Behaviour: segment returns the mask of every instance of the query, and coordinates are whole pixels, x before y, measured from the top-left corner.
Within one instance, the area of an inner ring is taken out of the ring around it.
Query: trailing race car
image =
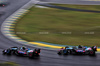
[[[13,47],[6,49],[2,51],[4,55],[7,54],[7,55],[11,55],[12,53],[16,53],[14,52],[19,48],[17,47]]]
[[[8,0],[0,0],[0,6],[4,6],[3,7],[7,5],[9,3]]]
[[[3,50],[3,54],[5,54],[9,55],[14,54],[18,56],[28,56],[29,58],[33,58],[35,56],[39,56],[40,54],[40,49],[36,49],[32,50],[30,48],[22,47],[13,47]]]
[[[97,47],[95,46],[89,47],[78,45],[80,46],[76,46],[69,48],[71,47],[66,46],[65,48],[61,48],[58,52],[59,55],[61,55],[74,54],[75,55],[76,54],[89,55],[95,55],[96,50],[97,52]]]

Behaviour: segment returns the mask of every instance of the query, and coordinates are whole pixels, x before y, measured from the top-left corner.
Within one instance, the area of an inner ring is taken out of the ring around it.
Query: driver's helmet
[[[79,44],[78,48],[82,48],[81,44],[80,46]]]
[[[27,48],[24,46],[22,46],[22,49],[25,50]]]
[[[65,49],[70,47],[66,46]]]
[[[64,49],[64,47],[60,48],[63,49]]]

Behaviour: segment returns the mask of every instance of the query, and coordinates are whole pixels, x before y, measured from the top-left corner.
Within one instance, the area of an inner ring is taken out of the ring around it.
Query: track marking
[[[40,46],[53,48],[63,48],[60,46],[49,45],[41,43],[33,42],[29,42],[30,44],[34,44]]]
[[[100,1],[100,0],[81,0],[84,1]]]

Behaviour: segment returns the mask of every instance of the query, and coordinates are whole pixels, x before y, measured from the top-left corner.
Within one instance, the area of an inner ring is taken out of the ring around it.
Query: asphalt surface
[[[45,2],[54,3],[67,4],[74,4],[83,5],[81,4],[86,5],[100,5],[100,1],[97,1],[93,0],[95,1],[83,0],[41,0],[39,1]]]
[[[76,11],[85,12],[89,12],[100,13],[100,11],[90,10],[78,9],[74,8],[64,7],[53,5],[49,4],[45,4],[41,3],[43,4],[40,3],[39,5],[48,7],[60,9],[65,10]]]
[[[81,55],[75,56],[71,55],[65,56],[60,56],[56,54],[57,52],[58,51],[45,50],[41,50],[41,53],[39,58],[30,59],[27,57],[20,57],[13,55],[12,56],[2,55],[2,50],[9,47],[16,46],[24,46],[20,44],[13,41],[9,39],[4,36],[3,35],[0,30],[0,62],[7,61],[12,61],[17,63],[21,65],[22,66],[100,66],[100,61],[99,63],[100,59],[100,54],[95,55],[97,56],[92,57],[87,55],[85,56],[79,56]],[[5,11],[5,14],[4,15],[0,17],[0,27],[1,25],[5,19],[18,9],[30,0],[10,0],[10,4],[8,6],[4,7],[0,7],[0,10]],[[28,47],[32,49],[32,47],[28,46],[26,47]]]

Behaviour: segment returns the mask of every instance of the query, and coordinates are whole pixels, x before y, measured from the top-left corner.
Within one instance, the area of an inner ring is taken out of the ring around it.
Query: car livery
[[[33,49],[35,50],[28,48],[22,49],[22,47],[13,47],[6,49],[2,51],[5,56],[5,54],[9,55],[13,54],[19,56],[28,56],[29,58],[33,58],[33,57],[41,55],[40,54],[40,49]]]
[[[70,47],[66,46],[68,47],[62,48],[59,50],[58,50],[57,54],[62,55],[73,54],[74,55],[78,54],[87,55],[95,55],[96,50],[97,52],[97,47],[95,46],[90,47],[82,46],[81,47],[77,46]]]

